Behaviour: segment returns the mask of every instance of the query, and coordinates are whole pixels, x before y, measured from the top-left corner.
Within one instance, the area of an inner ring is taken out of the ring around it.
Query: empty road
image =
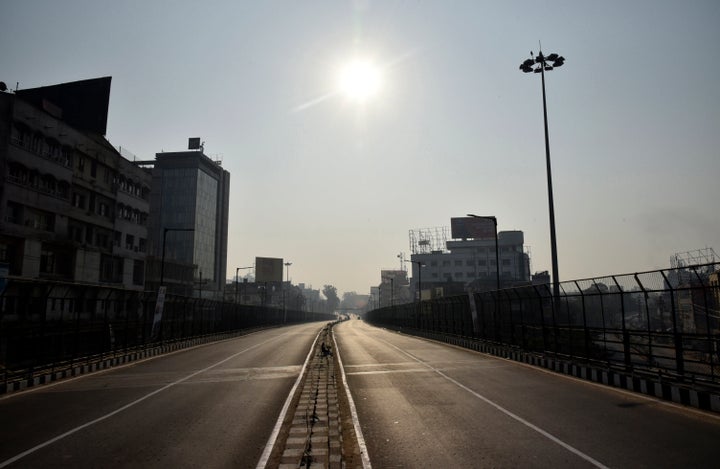
[[[448,345],[423,340],[372,327],[357,319],[334,326],[335,338],[371,465],[376,468],[591,467],[635,468],[642,467],[717,467],[717,443],[720,439],[720,417]],[[0,398],[0,467],[71,467],[75,468],[154,467],[256,467],[316,336],[324,322],[272,329],[151,359]]]
[[[615,468],[662,467],[718,467],[717,445],[720,440],[720,418],[639,395],[598,385],[476,352],[406,336],[370,326],[358,319],[336,325],[334,331],[372,465],[379,468],[459,467],[611,467]]]
[[[155,358],[6,397],[0,399],[0,466],[97,468],[126,467],[256,467],[286,399],[299,374],[315,337],[325,322],[268,330]]]

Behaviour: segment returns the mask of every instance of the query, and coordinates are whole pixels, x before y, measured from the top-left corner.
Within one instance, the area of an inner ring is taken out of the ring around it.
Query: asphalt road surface
[[[334,332],[370,461],[374,468],[593,467],[718,467],[717,450],[720,439],[720,417],[470,351],[375,328],[355,319],[336,325]],[[314,339],[324,322],[268,330],[155,358],[0,398],[0,467],[44,468],[187,467],[256,467]]]
[[[256,467],[287,397],[299,374],[315,337],[325,322],[268,330],[221,342],[205,345],[12,395],[0,399],[0,466],[41,468],[62,467],[85,468],[141,467],[181,468],[190,467]]]
[[[406,336],[370,326],[359,320],[351,320],[336,326],[334,332],[372,466],[376,468],[571,467],[655,468],[719,467],[720,417],[623,391],[610,388],[464,349]]]

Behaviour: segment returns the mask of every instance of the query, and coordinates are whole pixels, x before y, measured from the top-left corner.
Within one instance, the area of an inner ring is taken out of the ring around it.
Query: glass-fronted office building
[[[153,255],[160,259],[165,259],[163,267],[163,282],[170,292],[181,292],[180,284],[187,281],[188,266],[192,267],[193,292],[206,298],[221,297],[226,275],[230,174],[220,164],[207,157],[201,149],[188,151],[158,153],[154,164],[151,200],[151,229]],[[177,289],[172,288],[174,284],[178,285]]]

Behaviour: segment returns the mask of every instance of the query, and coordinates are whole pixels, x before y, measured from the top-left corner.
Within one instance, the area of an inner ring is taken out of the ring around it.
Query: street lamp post
[[[417,265],[418,271],[418,283],[417,287],[418,295],[418,301],[419,303],[422,299],[421,295],[422,295],[421,271],[421,268],[425,265],[424,263],[420,261],[408,260],[404,260],[404,262],[407,262],[412,263]]]
[[[498,232],[497,223],[497,218],[494,216],[480,216],[472,214],[467,214],[467,216],[480,219],[491,220],[494,224],[495,243],[496,265],[496,288],[499,292],[500,288],[500,275],[499,270],[500,266],[499,261]]]
[[[410,262],[417,265],[418,271],[418,283],[417,287],[418,293],[417,312],[416,319],[416,327],[420,330],[420,325],[422,309],[422,302],[421,304],[422,299],[421,269],[424,264],[421,261],[405,260],[405,262]]]
[[[160,287],[164,286],[164,274],[166,246],[166,241],[167,233],[171,231],[186,232],[190,231],[194,232],[194,228],[169,228],[165,227],[163,230],[162,256],[161,261]]]
[[[235,284],[235,302],[237,305],[238,301],[238,285],[239,273],[240,267],[236,267]]]
[[[284,322],[286,322],[287,316],[287,312],[286,293],[286,289],[283,285],[283,304],[284,318]],[[287,262],[283,264],[286,266],[286,283],[288,283],[288,288],[289,286],[289,269],[292,264],[291,262]]]
[[[546,164],[548,191],[549,214],[551,243],[551,248],[553,279],[553,294],[555,299],[559,300],[559,281],[554,207],[552,184],[550,152],[549,143],[547,109],[544,72],[552,70],[563,65],[565,58],[555,53],[545,56],[541,50],[536,58],[531,53],[531,57],[523,62],[520,66],[520,70],[526,73],[540,73],[541,75],[543,106]]]

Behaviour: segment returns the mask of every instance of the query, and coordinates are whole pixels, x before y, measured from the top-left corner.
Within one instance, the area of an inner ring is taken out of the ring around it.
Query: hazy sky
[[[521,229],[531,250],[531,271],[551,270],[540,76],[519,71],[519,66],[541,42],[545,53],[556,52],[567,58],[564,66],[546,75],[560,280],[668,267],[671,254],[706,247],[720,248],[720,2],[708,1],[314,1],[173,1],[26,0],[0,2],[0,79],[12,87],[28,88],[102,76],[113,76],[107,139],[146,160],[157,152],[185,150],[188,137],[202,137],[209,156],[220,159],[232,178],[227,277],[234,277],[235,267],[252,265],[255,256],[280,257],[291,262],[290,279],[320,288],[329,282],[342,291],[365,293],[380,282],[380,268],[399,268],[398,253],[410,253],[408,230],[448,225],[451,217],[473,213],[497,216],[500,230]],[[338,68],[358,55],[382,66],[381,90],[361,105],[334,93]]]

